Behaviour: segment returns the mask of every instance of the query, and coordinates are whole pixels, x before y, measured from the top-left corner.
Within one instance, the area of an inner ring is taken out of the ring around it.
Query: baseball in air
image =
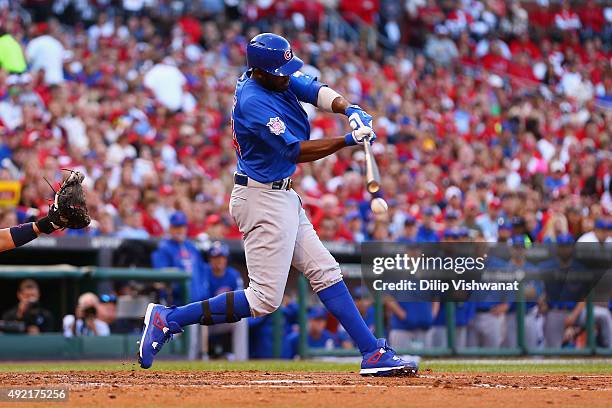
[[[388,206],[386,202],[383,198],[377,197],[379,198],[374,198],[371,202],[371,210],[376,214],[381,214],[387,212],[388,208]]]

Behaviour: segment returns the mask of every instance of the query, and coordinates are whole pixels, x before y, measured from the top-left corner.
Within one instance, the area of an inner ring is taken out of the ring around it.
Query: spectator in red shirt
[[[578,14],[583,27],[581,31],[581,35],[590,37],[594,33],[601,34],[605,23],[605,19],[603,13],[603,8],[594,1],[596,0],[587,0],[581,9],[579,10]]]
[[[576,12],[571,9],[571,5],[569,0],[563,0],[561,4],[561,10],[555,14],[554,18],[555,24],[558,29],[562,31],[574,31],[580,29],[582,26],[580,18]]]
[[[489,46],[489,50],[488,54],[483,57],[481,61],[482,65],[487,71],[491,71],[497,73],[506,73],[508,69],[509,65],[509,61],[502,55],[501,50],[496,42],[491,42]]]
[[[530,37],[528,32],[525,32],[516,39],[511,42],[509,47],[512,54],[515,55],[522,52],[526,52],[533,61],[541,59],[541,52],[534,42],[531,41]]]
[[[343,15],[349,22],[358,23],[362,21],[368,25],[372,26],[374,23],[380,7],[379,0],[341,0],[339,7]]]

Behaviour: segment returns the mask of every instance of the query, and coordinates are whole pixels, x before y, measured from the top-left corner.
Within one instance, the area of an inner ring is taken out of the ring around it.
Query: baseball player
[[[63,182],[59,190],[56,192],[53,204],[50,205],[48,215],[35,222],[22,224],[8,228],[0,229],[0,252],[2,252],[22,246],[35,239],[42,233],[50,234],[59,229],[67,228],[76,229],[84,228],[89,225],[90,221],[85,200],[82,184],[84,177],[82,173],[69,170],[70,174]]]
[[[317,80],[300,72],[303,62],[294,55],[287,40],[275,34],[265,33],[254,37],[247,46],[248,69],[237,82],[231,118],[234,146],[238,161],[229,208],[232,216],[243,235],[249,282],[247,289],[224,293],[210,299],[180,307],[166,307],[152,303],[147,306],[139,349],[140,366],[148,369],[164,343],[185,326],[198,323],[208,325],[237,321],[242,318],[264,316],[276,310],[281,304],[290,266],[294,267],[305,275],[327,310],[333,314],[347,331],[363,355],[360,374],[365,375],[414,375],[417,371],[416,364],[400,359],[384,339],[375,339],[354,304],[342,277],[339,265],[320,241],[305,213],[300,198],[292,188],[290,176],[294,173],[297,163],[314,161],[332,154],[344,147],[372,143],[375,138],[369,114]],[[300,102],[309,103],[324,111],[345,114],[353,131],[341,137],[309,141],[310,129],[308,118]]]

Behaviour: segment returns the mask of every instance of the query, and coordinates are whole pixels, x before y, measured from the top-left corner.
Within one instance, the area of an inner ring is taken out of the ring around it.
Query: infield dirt
[[[223,407],[331,407],[335,408],[380,407],[518,407],[612,407],[612,375],[563,374],[543,375],[472,373],[468,374],[425,371],[417,378],[363,378],[356,373],[306,372],[218,371],[147,371],[135,369],[120,371],[72,371],[0,373],[0,383],[4,387],[17,386],[24,387],[57,386],[68,387],[70,394],[69,402],[59,402],[52,405],[63,407]],[[0,406],[25,406],[13,403],[0,403]],[[42,406],[47,404],[38,403],[27,406]]]

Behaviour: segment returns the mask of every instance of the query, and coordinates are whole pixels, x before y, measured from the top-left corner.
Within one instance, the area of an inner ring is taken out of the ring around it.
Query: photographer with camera
[[[100,302],[99,297],[90,291],[79,296],[77,306],[74,315],[66,315],[63,319],[63,332],[65,337],[82,336],[106,336],[110,335],[110,327],[106,322],[98,318],[98,309]]]
[[[4,313],[0,322],[0,331],[11,333],[22,333],[35,335],[44,332],[49,332],[53,330],[54,324],[53,315],[47,310],[41,307],[39,302],[40,294],[38,285],[33,279],[25,279],[20,284],[17,292],[17,296],[19,303],[13,308]]]

